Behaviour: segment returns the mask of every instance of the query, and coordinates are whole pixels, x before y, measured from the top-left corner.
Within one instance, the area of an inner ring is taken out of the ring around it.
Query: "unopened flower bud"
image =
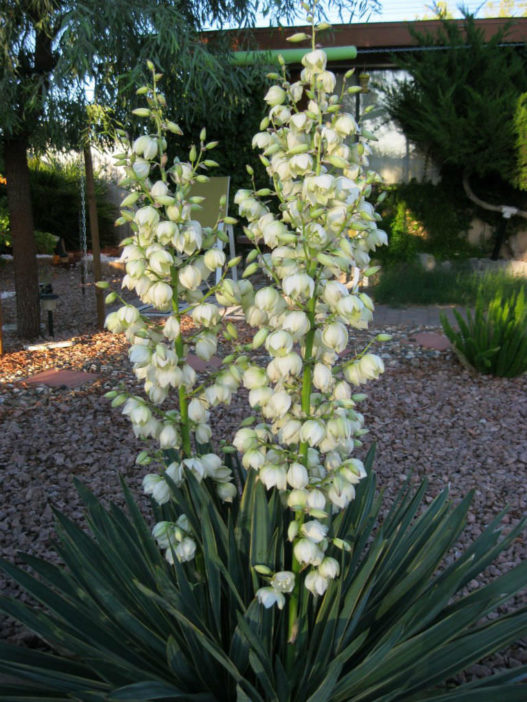
[[[288,529],[288,539],[291,543],[292,542],[294,541],[298,533],[299,529],[299,525],[297,521],[296,520],[291,522],[290,523]]]
[[[279,86],[274,85],[270,87],[264,98],[265,101],[271,106],[282,104],[285,100],[286,96],[286,92]]]

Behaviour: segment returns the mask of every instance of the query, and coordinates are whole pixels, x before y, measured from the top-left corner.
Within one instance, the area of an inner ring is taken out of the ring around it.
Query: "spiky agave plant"
[[[258,702],[381,700],[524,700],[526,666],[456,687],[444,687],[444,682],[479,659],[504,647],[526,632],[527,609],[489,620],[484,618],[525,586],[527,563],[468,594],[463,590],[521,533],[522,523],[500,540],[500,515],[456,561],[445,566],[443,560],[462,532],[471,497],[453,508],[445,491],[423,510],[424,485],[414,492],[407,482],[386,514],[376,488],[370,455],[366,463],[369,471],[349,509],[338,516],[334,532],[352,545],[341,561],[342,577],[332,582],[323,596],[315,599],[304,589],[299,598],[299,630],[291,659],[288,620],[280,610],[263,608],[253,596],[259,580],[253,566],[262,562],[285,567],[289,556],[284,548],[286,521],[278,492],[269,500],[253,472],[248,472],[241,501],[234,503],[227,518],[220,511],[215,496],[189,474],[187,495],[174,488],[175,508],[187,514],[204,561],[203,577],[197,577],[192,565],[175,560],[172,566],[163,558],[149,528],[125,487],[128,515],[114,505],[107,510],[79,484],[86,507],[91,534],[57,513],[58,552],[66,566],[57,566],[30,556],[23,557],[35,575],[3,562],[3,569],[45,607],[44,611],[14,600],[0,599],[1,609],[21,621],[51,647],[50,653],[0,644],[0,671],[27,682],[3,685],[0,699],[154,700],[173,699],[230,702],[237,699]]]
[[[462,363],[482,373],[504,377],[516,377],[527,371],[527,309],[523,287],[518,293],[507,294],[503,291],[498,291],[490,302],[486,305],[481,288],[478,295],[474,312],[467,308],[465,318],[455,309],[454,314],[458,329],[454,328],[445,316],[441,315],[441,323],[445,332]]]

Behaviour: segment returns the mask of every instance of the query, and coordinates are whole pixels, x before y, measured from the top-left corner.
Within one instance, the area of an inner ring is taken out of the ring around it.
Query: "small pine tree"
[[[400,124],[406,135],[436,162],[440,168],[459,169],[480,177],[497,176],[511,185],[518,179],[516,173],[518,138],[515,111],[520,96],[527,91],[527,73],[519,50],[502,45],[508,28],[497,32],[488,42],[472,16],[467,15],[461,29],[458,23],[443,20],[440,31],[435,34],[412,32],[423,50],[396,59],[399,67],[410,75],[386,89],[386,103],[391,116]]]
[[[523,93],[518,100],[514,118],[514,123],[516,135],[517,163],[517,168],[514,183],[515,187],[522,190],[527,190],[527,93]]]

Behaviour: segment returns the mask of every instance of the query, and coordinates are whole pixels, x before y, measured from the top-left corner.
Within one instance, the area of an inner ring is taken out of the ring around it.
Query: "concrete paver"
[[[97,374],[54,368],[42,372],[24,379],[23,382],[31,384],[41,384],[53,387],[57,387],[64,386],[69,388],[79,386],[89,382],[93,382],[99,377]]]
[[[386,305],[376,305],[374,312],[372,326],[376,328],[387,326],[403,326],[414,327],[418,326],[437,327],[441,327],[440,318],[440,314],[445,314],[450,321],[455,323],[453,312],[454,309],[461,311],[465,308],[449,306],[412,306],[397,308]]]
[[[448,349],[451,345],[449,340],[444,334],[433,332],[419,332],[414,335],[414,339],[416,343],[425,348],[433,349],[441,351]]]

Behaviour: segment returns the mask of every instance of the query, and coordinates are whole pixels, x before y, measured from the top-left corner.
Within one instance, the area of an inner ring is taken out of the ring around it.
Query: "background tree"
[[[290,21],[301,8],[295,0],[271,0],[261,3],[256,0],[207,0],[178,2],[174,0],[89,0],[82,3],[66,0],[0,0],[0,92],[0,134],[8,184],[8,200],[15,266],[18,334],[26,339],[39,335],[38,280],[27,159],[28,149],[77,147],[85,122],[86,89],[96,103],[113,106],[118,114],[127,107],[133,86],[139,84],[147,57],[170,77],[165,83],[172,98],[169,108],[176,120],[189,121],[190,116],[214,115],[220,132],[221,124],[243,99],[247,70],[234,69],[228,62],[225,44],[220,40],[208,45],[200,40],[198,32],[206,24],[222,27],[227,22],[240,27],[253,25],[258,11],[262,11],[273,21]],[[339,0],[330,6],[344,14],[359,13],[380,6],[380,0]]]
[[[521,151],[518,147],[520,121],[517,116],[520,98],[527,90],[526,54],[524,50],[503,45],[507,27],[486,41],[482,30],[477,27],[472,16],[466,16],[461,29],[458,24],[443,20],[440,31],[433,35],[412,32],[423,50],[396,59],[397,66],[409,75],[385,90],[387,108],[393,119],[400,124],[407,137],[438,165],[443,178],[453,178],[464,184],[468,196],[480,205],[484,202],[473,195],[471,181],[475,182],[485,198],[503,197],[509,206],[522,207],[525,198],[518,186],[526,181],[521,176]],[[502,211],[501,205],[490,206],[498,212]]]
[[[485,15],[489,17],[502,17],[523,16],[527,16],[527,2],[524,0],[498,0],[495,2],[487,2],[484,7]]]
[[[449,6],[448,0],[438,0],[427,7],[429,12],[422,16],[417,17],[416,19],[424,20],[453,19],[453,13]]]

